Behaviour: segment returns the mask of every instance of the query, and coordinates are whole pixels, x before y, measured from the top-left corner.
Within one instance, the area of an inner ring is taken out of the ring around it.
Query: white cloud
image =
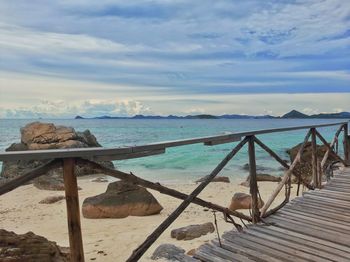
[[[265,1],[256,0],[238,1],[182,1],[142,0],[135,2],[106,0],[97,3],[93,1],[34,1],[0,1],[0,102],[2,107],[11,110],[20,110],[24,116],[29,108],[48,115],[55,108],[60,115],[69,110],[75,112],[86,100],[85,111],[102,113],[110,110],[114,113],[129,114],[149,110],[161,114],[203,111],[210,113],[251,113],[272,112],[278,114],[293,108],[327,111],[339,108],[348,109],[348,105],[341,101],[350,90],[349,83],[348,57],[350,52],[349,21],[350,5],[345,0]],[[288,93],[345,92],[345,95],[328,95],[337,99],[326,101],[327,95],[313,96],[305,95],[293,96]],[[59,100],[73,102],[61,112],[57,104]],[[286,93],[283,98],[278,95],[255,95],[259,93]],[[118,107],[108,100],[118,98]],[[120,101],[139,101],[141,105],[133,104]],[[246,96],[236,96],[240,93],[250,93]],[[52,101],[45,105],[41,100]],[[321,99],[325,104],[320,103],[315,99]]]
[[[0,46],[2,49],[13,50],[14,52],[23,53],[29,52],[33,55],[33,52],[42,53],[50,53],[54,54],[57,52],[98,52],[102,53],[119,52],[124,52],[137,51],[143,49],[139,46],[128,46],[105,39],[97,38],[82,34],[70,34],[60,33],[44,32],[6,24],[0,23]]]
[[[107,115],[116,116],[132,116],[137,114],[154,115],[167,115],[174,114],[178,115],[199,114],[213,114],[220,115],[225,113],[230,114],[245,114],[258,115],[269,114],[278,116],[295,109],[303,112],[307,114],[315,114],[325,112],[329,112],[350,111],[349,103],[350,99],[350,93],[341,94],[337,93],[326,93],[324,94],[244,94],[238,95],[234,94],[218,95],[196,95],[192,96],[184,95],[175,95],[171,96],[161,95],[151,98],[137,100],[127,99],[88,99],[76,101],[63,100],[37,101],[29,106],[25,106],[7,107],[2,105],[0,109],[0,117],[5,118],[71,118],[77,115],[88,117]]]
[[[74,103],[70,103],[62,100],[52,101],[47,101],[40,101],[34,105],[26,107],[21,107],[10,109],[0,109],[0,116],[4,118],[70,118],[79,115],[88,117],[105,116],[103,115],[114,116],[131,116],[139,114],[153,114],[149,107],[144,106],[140,101],[132,101],[124,100],[126,101],[108,100],[87,100]]]

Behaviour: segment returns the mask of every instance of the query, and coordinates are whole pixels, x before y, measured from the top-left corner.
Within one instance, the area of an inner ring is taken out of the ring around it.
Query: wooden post
[[[344,143],[344,149],[345,161],[347,165],[350,165],[350,144],[349,129],[349,125],[348,123],[344,125],[344,140],[343,145]]]
[[[63,173],[66,199],[67,213],[68,226],[70,247],[70,255],[71,261],[78,262],[84,262],[84,257],[83,246],[81,229],[80,218],[80,211],[78,193],[77,179],[75,173],[74,174],[75,159],[71,158],[63,160]]]
[[[258,196],[258,188],[257,181],[256,166],[255,149],[254,140],[254,136],[249,136],[248,139],[248,149],[249,159],[250,187],[250,192],[252,200],[252,221],[254,224],[259,222],[260,215],[258,201],[259,201]]]
[[[311,128],[311,138],[312,156],[312,171],[313,183],[316,188],[320,188],[320,186],[318,172],[317,148],[316,135],[316,130],[315,128]]]

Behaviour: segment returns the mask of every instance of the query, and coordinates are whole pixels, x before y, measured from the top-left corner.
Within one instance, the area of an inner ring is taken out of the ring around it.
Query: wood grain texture
[[[80,215],[80,210],[78,194],[77,178],[74,172],[75,159],[68,159],[64,159],[63,168],[63,174],[64,180],[66,201],[67,211],[67,216],[69,237],[70,249],[70,256],[72,261],[77,262],[84,262],[84,256],[82,236],[81,230]]]
[[[217,250],[221,248],[231,252],[232,261],[242,261],[242,256],[255,261],[319,261],[323,262],[330,261],[344,262],[349,261],[350,255],[350,192],[337,191],[340,187],[335,187],[331,189],[319,189],[307,192],[301,197],[296,198],[272,215],[264,219],[264,223],[252,224],[242,232],[232,231],[225,232],[222,237],[222,247],[219,247],[217,239],[206,245],[205,250],[206,254],[224,259],[228,259],[227,254],[223,255]],[[335,174],[329,183],[331,185],[350,182],[350,167]],[[235,259],[238,254],[239,258]]]

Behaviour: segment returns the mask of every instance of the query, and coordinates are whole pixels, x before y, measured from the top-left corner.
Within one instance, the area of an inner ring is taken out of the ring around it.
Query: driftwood
[[[2,185],[0,185],[0,195],[2,195],[11,191],[15,189],[20,186],[21,186],[30,181],[34,179],[43,175],[52,169],[58,167],[62,165],[62,160],[58,159],[54,159],[49,162],[34,169],[26,173],[7,182]]]
[[[198,185],[194,191],[179,205],[177,209],[164,220],[147,238],[138,248],[134,250],[134,251],[127,261],[137,261],[147,250],[158,238],[170,225],[187,207],[198,195],[211,181],[226,165],[239,151],[249,139],[246,138],[240,142],[219,164],[211,173],[204,182]]]
[[[285,173],[281,181],[278,185],[276,189],[275,189],[270,197],[261,210],[261,215],[263,218],[267,210],[275,199],[283,187],[288,181],[295,167],[300,160],[306,144],[309,139],[311,135],[311,131],[309,131],[306,136],[303,143],[298,152],[293,162],[290,166],[290,167]]]

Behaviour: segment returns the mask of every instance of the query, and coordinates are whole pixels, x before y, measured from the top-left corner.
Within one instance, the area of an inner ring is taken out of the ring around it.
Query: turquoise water
[[[316,119],[312,120],[262,119],[238,120],[225,119],[195,120],[113,120],[39,120],[43,122],[51,122],[57,125],[71,126],[80,132],[88,128],[93,133],[104,147],[113,147],[139,145],[155,142],[221,134],[228,132],[233,132],[303,125],[339,122],[335,120],[324,120]],[[225,156],[238,143],[231,143],[209,147],[199,144],[167,149],[166,154],[122,161],[115,161],[116,168],[128,172],[132,172],[139,176],[156,181],[167,182],[188,182],[210,173]],[[288,132],[262,135],[258,137],[284,159],[289,159],[285,150],[303,141],[307,130]],[[0,151],[4,150],[11,144],[20,140],[19,128],[34,120],[0,120]],[[247,149],[245,146],[230,163],[226,166],[221,175],[228,176],[232,179],[245,177],[248,173],[241,167],[248,162]],[[263,170],[258,172],[280,175],[279,164],[258,147],[256,147],[257,163]],[[318,129],[330,142],[338,126]]]

